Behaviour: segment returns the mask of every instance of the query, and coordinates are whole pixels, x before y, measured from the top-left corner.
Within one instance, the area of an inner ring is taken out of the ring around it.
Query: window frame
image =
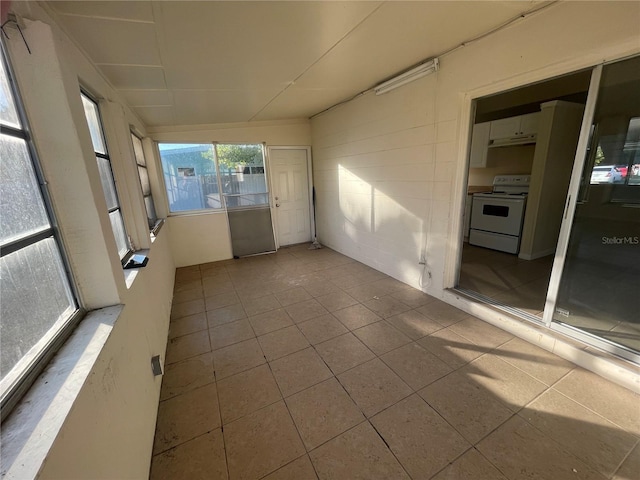
[[[161,220],[158,216],[156,205],[151,187],[150,176],[146,157],[144,153],[144,148],[142,143],[142,139],[134,130],[130,130],[133,152],[134,165],[136,169],[143,201],[145,214],[148,222],[148,230],[152,233],[156,232]],[[139,168],[143,168],[146,172],[149,183],[149,194],[145,196],[144,190],[139,172]],[[134,136],[140,143],[140,148],[143,160],[144,160],[144,165],[142,165],[138,162],[138,158],[134,142]],[[155,214],[153,219],[149,217],[149,212],[147,209],[146,198],[149,197]]]
[[[99,103],[94,96],[81,86],[80,89],[80,97],[86,99],[95,105],[98,120],[100,129],[100,133],[105,153],[96,151],[92,138],[91,141],[95,159],[101,158],[107,161],[109,165],[109,171],[111,175],[111,181],[113,182],[115,199],[117,206],[111,209],[107,203],[107,215],[110,217],[111,213],[118,211],[122,223],[127,250],[121,257],[118,249],[118,254],[122,267],[126,264],[131,256],[135,253],[131,242],[131,238],[128,232],[124,214],[122,210],[122,204],[118,190],[118,187],[107,143],[105,131],[105,127]],[[115,232],[112,224],[111,228],[117,249],[118,245]],[[83,109],[88,128],[90,133],[90,126],[83,104]],[[102,192],[106,202],[108,202],[106,193],[102,187]],[[100,175],[100,168],[97,164],[99,177],[102,185],[102,178]]]
[[[31,358],[21,357],[27,362],[21,372],[15,374],[13,379],[9,375],[2,379],[10,382],[5,392],[1,393],[0,404],[0,420],[4,421],[48,364],[51,359],[65,343],[87,312],[83,305],[71,267],[64,240],[56,217],[50,192],[33,138],[20,91],[6,46],[3,38],[0,42],[0,59],[5,69],[8,85],[20,124],[18,128],[2,124],[0,128],[2,134],[25,141],[26,147],[49,223],[48,228],[7,243],[2,249],[0,257],[8,255],[48,238],[52,238],[55,243],[66,279],[65,287],[72,298],[75,309],[63,322],[54,334],[53,332],[37,353],[32,353]],[[40,341],[47,337],[43,336]]]

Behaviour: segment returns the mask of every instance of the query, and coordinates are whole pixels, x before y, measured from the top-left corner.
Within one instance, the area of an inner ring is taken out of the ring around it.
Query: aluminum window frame
[[[142,143],[142,138],[136,134],[133,130],[129,130],[131,135],[135,164],[138,174],[139,183],[144,205],[145,212],[148,222],[148,227],[150,232],[154,232],[154,231],[158,225],[160,219],[158,218],[156,205],[151,188],[149,171],[146,158],[144,154],[144,149]],[[146,172],[149,183],[149,191],[148,195],[144,195],[144,190],[139,172],[139,168],[143,168]],[[145,164],[140,164],[136,152],[134,141],[134,136],[140,143],[140,150]],[[148,211],[146,201],[145,200],[149,197],[156,217],[151,218]]]
[[[37,353],[33,353],[27,364],[0,396],[0,421],[5,419],[45,368],[51,359],[63,345],[86,314],[70,264],[64,241],[55,213],[51,196],[33,139],[19,86],[16,81],[10,58],[3,38],[0,42],[0,61],[4,66],[10,91],[21,126],[17,128],[5,125],[0,126],[1,133],[11,137],[24,140],[49,222],[49,227],[6,243],[0,250],[0,258],[20,250],[48,238],[54,239],[66,278],[65,288],[72,298],[76,310],[68,316]]]

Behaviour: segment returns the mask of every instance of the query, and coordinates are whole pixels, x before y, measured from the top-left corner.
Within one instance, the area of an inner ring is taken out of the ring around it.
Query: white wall
[[[174,143],[187,142],[206,143],[210,142],[229,143],[261,143],[265,142],[269,145],[307,146],[311,144],[310,123],[305,118],[281,121],[175,127],[158,127],[149,129],[151,138],[156,141]],[[231,240],[226,212],[214,213],[169,216],[167,220],[170,232],[171,250],[177,267],[193,265],[232,258]],[[169,214],[165,195],[156,206],[160,214],[164,216]],[[155,151],[156,161],[160,162]]]
[[[442,296],[443,288],[453,286],[455,265],[467,172],[467,153],[472,98],[499,92],[640,51],[637,25],[638,5],[632,2],[568,2],[557,4],[496,33],[441,57],[440,71],[380,97],[370,93],[312,119],[312,140],[317,201],[317,227],[320,242],[431,294]],[[418,263],[424,251],[427,263],[424,270]]]
[[[60,429],[46,432],[53,442],[43,464],[32,468],[40,469],[39,478],[146,478],[148,474],[161,380],[151,374],[150,360],[153,355],[165,355],[175,268],[169,245],[169,229],[162,229],[152,243],[149,236],[144,213],[131,210],[142,205],[140,187],[126,172],[135,171],[133,153],[126,138],[131,124],[144,135],[144,127],[118,95],[36,3],[14,2],[13,9],[29,19],[24,33],[32,53],[28,53],[17,31],[9,29],[8,47],[34,140],[53,201],[53,205],[83,306],[90,309],[122,303],[122,311]],[[118,191],[129,234],[140,237],[138,244],[149,248],[149,264],[126,282],[113,236],[89,133],[80,98],[80,84],[108,107],[102,111],[113,168],[118,181]],[[57,408],[55,401],[47,408],[47,414],[55,415]],[[57,398],[69,397],[67,391],[52,396]],[[3,426],[3,440],[11,418]],[[21,464],[11,471],[20,472]],[[3,462],[3,471],[11,467]]]

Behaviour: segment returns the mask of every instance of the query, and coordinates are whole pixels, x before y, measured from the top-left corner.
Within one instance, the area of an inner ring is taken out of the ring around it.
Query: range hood
[[[524,135],[502,138],[491,140],[490,139],[488,147],[491,148],[524,145],[535,144],[537,139],[537,134],[532,134],[530,135]]]

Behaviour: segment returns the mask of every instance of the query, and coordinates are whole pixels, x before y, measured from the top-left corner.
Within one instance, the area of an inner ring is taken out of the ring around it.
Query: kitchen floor
[[[519,259],[517,255],[507,253],[463,243],[463,250],[459,286],[466,289],[471,290],[542,318],[554,256],[553,255],[530,261]]]
[[[151,469],[151,479],[398,479],[572,479],[636,479],[640,468],[640,396],[635,394],[330,249],[308,250],[308,245],[280,249],[279,253],[178,269]]]

